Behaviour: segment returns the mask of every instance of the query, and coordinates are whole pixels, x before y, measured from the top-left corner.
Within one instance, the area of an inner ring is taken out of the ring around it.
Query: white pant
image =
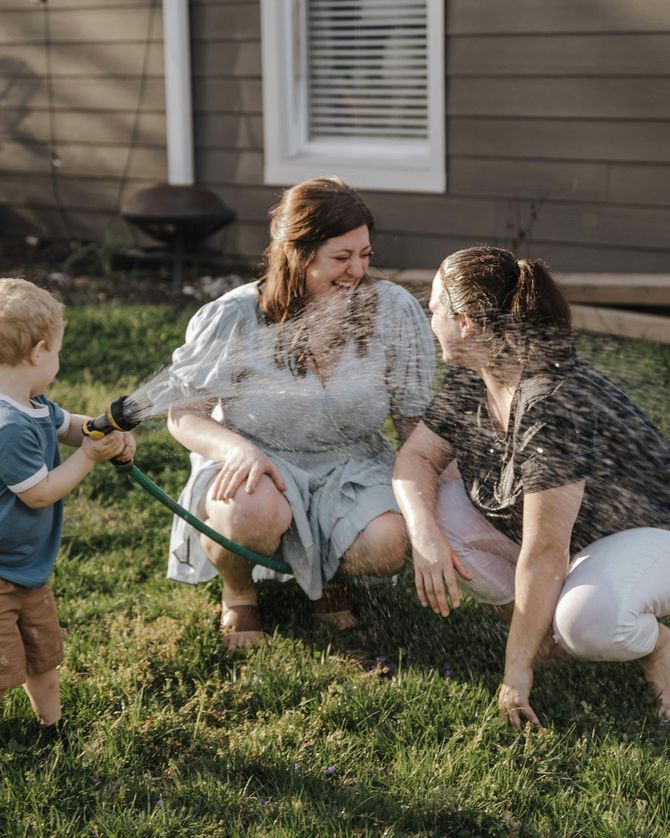
[[[670,615],[670,531],[652,528],[636,528],[613,534],[591,544],[573,558],[555,611],[553,627],[555,640],[571,655],[590,660],[633,660],[648,654],[654,649],[658,636],[657,617]],[[474,578],[469,582],[459,579],[459,585],[481,602],[498,605],[514,601],[514,577],[520,547],[496,529],[472,504],[466,494],[462,480],[456,479],[440,484],[437,513],[440,525],[451,545]]]

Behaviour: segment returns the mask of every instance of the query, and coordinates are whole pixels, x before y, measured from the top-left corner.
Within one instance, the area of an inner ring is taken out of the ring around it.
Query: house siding
[[[535,0],[449,0],[446,5],[447,192],[440,194],[363,192],[377,219],[375,259],[380,266],[432,268],[450,251],[481,241],[516,246],[522,255],[541,256],[557,270],[667,272],[670,252],[670,5],[666,0],[569,0],[559,3],[539,3]],[[149,53],[144,53],[150,3],[51,0],[54,87],[61,201],[80,235],[95,237],[106,226],[122,238],[130,235],[118,217],[119,196],[166,175],[160,8],[154,14]],[[237,220],[221,238],[230,263],[258,264],[267,239],[267,213],[281,189],[263,186],[262,86],[259,0],[191,0],[193,88],[197,178],[237,211]],[[14,108],[15,124],[0,116],[0,201],[28,223],[56,224],[48,149],[49,129],[39,11],[15,3],[0,5],[0,73],[24,91],[25,103]],[[138,101],[142,64],[148,66],[140,109]],[[135,125],[135,143],[130,156],[127,148]]]
[[[166,176],[166,157],[161,6],[146,0],[49,0],[48,6],[5,0],[0,0],[0,231],[23,232],[51,238],[99,239],[106,231],[128,243],[134,238],[118,212],[126,194]],[[52,166],[54,152],[59,165]],[[48,25],[48,51],[45,25]]]

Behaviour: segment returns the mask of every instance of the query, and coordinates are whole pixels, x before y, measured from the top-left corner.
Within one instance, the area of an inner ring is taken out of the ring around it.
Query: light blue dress
[[[320,598],[323,584],[335,574],[341,557],[371,520],[387,511],[399,512],[390,484],[395,452],[380,430],[388,415],[420,417],[430,401],[435,355],[431,331],[421,307],[410,293],[391,282],[375,282],[378,298],[375,330],[361,358],[350,340],[325,385],[311,370],[302,379],[276,366],[272,357],[278,327],[265,323],[258,304],[257,282],[241,286],[200,309],[193,317],[187,329],[185,344],[174,352],[171,374],[185,393],[217,397],[212,417],[257,445],[276,463],[286,484],[293,522],[280,544],[280,557],[292,567],[295,578],[311,599]],[[198,532],[176,516],[172,527],[168,576],[180,582],[199,583],[217,575],[201,548]],[[206,492],[222,463],[191,453],[191,474],[179,502],[199,517],[203,517]],[[277,577],[276,573],[256,566],[253,579]]]

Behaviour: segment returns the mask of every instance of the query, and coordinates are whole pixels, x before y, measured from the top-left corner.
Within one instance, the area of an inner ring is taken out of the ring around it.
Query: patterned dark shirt
[[[523,375],[513,398],[507,434],[495,429],[488,410],[485,385],[480,377],[468,369],[450,367],[441,391],[434,397],[423,419],[426,426],[453,445],[466,490],[473,504],[501,531],[517,543],[521,543],[524,494],[538,492],[585,480],[584,497],[572,532],[571,549],[573,553],[609,534],[635,527],[655,527],[670,529],[670,442],[618,386],[577,357]]]

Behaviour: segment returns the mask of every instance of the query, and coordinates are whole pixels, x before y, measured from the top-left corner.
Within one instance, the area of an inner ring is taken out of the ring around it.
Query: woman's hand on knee
[[[456,573],[468,581],[472,578],[446,539],[442,538],[425,545],[414,545],[412,550],[417,594],[422,605],[431,607],[434,612],[446,617],[449,613],[449,598],[454,608],[460,606],[460,593]]]
[[[242,484],[245,484],[245,491],[249,494],[254,492],[263,475],[267,474],[272,480],[280,492],[286,492],[286,486],[279,470],[275,463],[257,447],[250,443],[232,446],[227,450],[225,459],[212,484],[211,495],[213,500],[224,501],[233,497]]]

